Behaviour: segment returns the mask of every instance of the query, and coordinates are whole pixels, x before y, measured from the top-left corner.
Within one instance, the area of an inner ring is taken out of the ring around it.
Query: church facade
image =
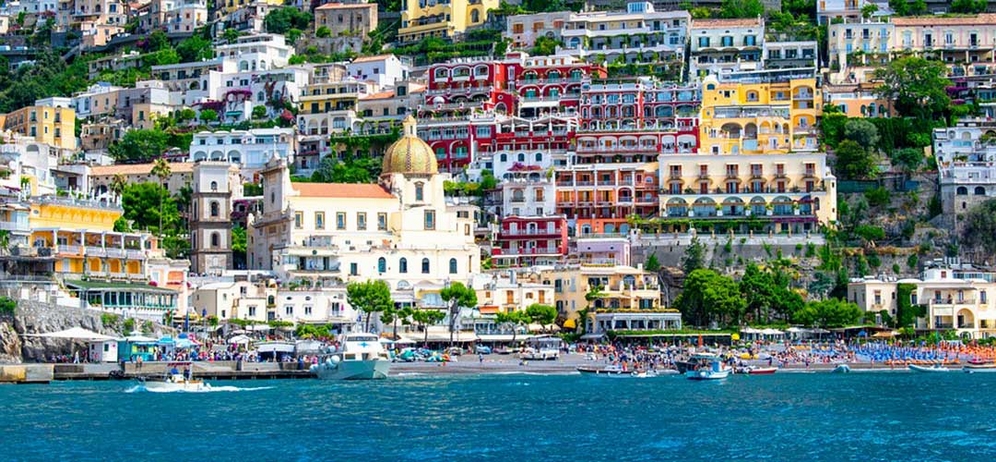
[[[449,281],[468,282],[472,274],[480,272],[480,250],[474,239],[474,214],[466,209],[448,206],[444,194],[444,182],[450,179],[449,174],[439,173],[435,156],[428,145],[416,136],[415,120],[409,116],[404,122],[404,135],[385,152],[382,174],[377,184],[291,183],[286,159],[272,158],[261,171],[264,192],[262,212],[248,219],[248,265],[250,269],[271,270],[283,281],[309,287],[334,288],[350,282],[379,279],[389,283],[395,302],[414,303],[423,299],[423,293],[436,293]],[[438,304],[438,297],[429,297],[426,305]]]

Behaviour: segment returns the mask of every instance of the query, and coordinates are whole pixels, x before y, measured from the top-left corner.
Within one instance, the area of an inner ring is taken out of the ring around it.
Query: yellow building
[[[146,267],[148,259],[162,256],[157,239],[146,233],[123,233],[114,231],[114,222],[124,214],[118,206],[94,201],[46,196],[29,199],[30,212],[28,222],[30,233],[29,248],[25,251],[41,258],[52,258],[54,265],[53,272],[69,279],[79,279],[85,276],[92,278],[127,281],[148,281]]]
[[[712,75],[703,81],[702,102],[700,117],[700,153],[711,154],[775,154],[805,151],[815,151],[818,147],[817,119],[822,115],[822,91],[814,78],[792,80],[785,82],[757,83],[720,82]]]
[[[32,137],[39,142],[48,144],[63,149],[76,150],[75,123],[75,110],[69,107],[55,107],[36,105],[22,108],[0,116],[0,126],[4,130]]]
[[[417,41],[427,37],[454,38],[466,33],[468,29],[483,25],[487,18],[487,11],[499,7],[499,0],[454,0],[447,2],[433,2],[426,0],[405,0],[402,5],[402,24],[397,35],[398,42],[403,43]]]
[[[662,306],[657,274],[636,267],[612,264],[583,264],[577,265],[567,265],[541,271],[540,278],[543,284],[552,285],[554,292],[555,306],[560,314],[570,320],[585,322],[585,331],[589,334],[599,337],[610,331],[663,330],[681,328],[681,316],[679,312]],[[585,296],[597,286],[599,295],[590,302]],[[578,320],[578,311],[588,309],[586,319]]]

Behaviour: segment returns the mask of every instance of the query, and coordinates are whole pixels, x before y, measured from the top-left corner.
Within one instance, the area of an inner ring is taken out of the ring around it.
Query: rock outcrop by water
[[[105,328],[102,322],[100,312],[78,308],[72,308],[29,300],[18,300],[17,312],[13,319],[0,319],[0,363],[41,362],[55,355],[64,355],[71,356],[75,352],[86,352],[86,342],[70,340],[25,336],[22,334],[37,334],[55,332],[77,327],[108,335],[121,335],[112,328]]]

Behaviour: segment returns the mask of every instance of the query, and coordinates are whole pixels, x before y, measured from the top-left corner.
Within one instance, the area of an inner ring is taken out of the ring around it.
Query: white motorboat
[[[731,368],[718,359],[713,359],[696,366],[684,373],[686,377],[693,380],[717,380],[727,378],[731,372]]]
[[[310,369],[318,378],[329,380],[360,380],[383,379],[387,378],[391,363],[390,357],[376,335],[364,333],[351,333],[340,336],[341,351],[326,357],[318,364],[312,365]]]
[[[146,378],[142,379],[142,386],[145,390],[153,392],[199,392],[206,391],[211,389],[211,385],[199,379],[194,378],[192,374],[192,365],[189,363],[175,363],[166,365],[169,368],[162,378]],[[177,369],[178,365],[184,367],[184,372]]]
[[[941,365],[937,364],[930,366],[926,366],[914,365],[912,364],[908,366],[911,371],[916,372],[949,372],[950,369]]]

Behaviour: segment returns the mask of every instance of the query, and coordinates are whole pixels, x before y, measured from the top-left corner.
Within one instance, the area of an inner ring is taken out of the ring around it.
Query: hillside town
[[[100,312],[105,324],[152,334],[155,325],[289,332],[301,337],[363,332],[424,343],[508,345],[535,334],[559,335],[572,342],[770,328],[838,329],[986,342],[996,330],[996,217],[996,12],[996,3],[983,0],[693,0],[548,2],[481,0],[292,1],[288,0],[9,0],[0,7],[0,291],[7,299]]]

